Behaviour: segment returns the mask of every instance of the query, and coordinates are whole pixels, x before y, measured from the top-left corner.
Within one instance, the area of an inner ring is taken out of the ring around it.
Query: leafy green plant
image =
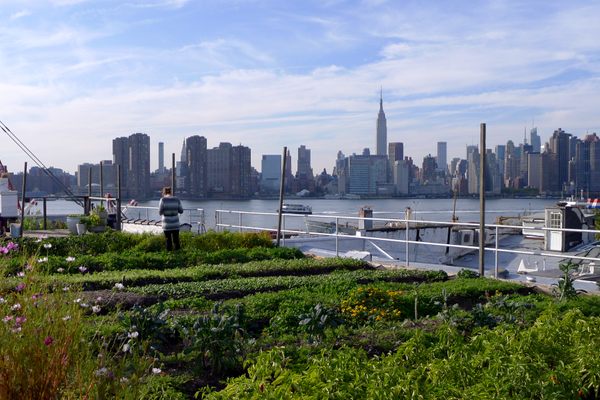
[[[575,297],[580,293],[585,291],[575,289],[574,285],[574,281],[573,272],[577,270],[578,266],[575,264],[569,262],[567,263],[563,263],[559,265],[559,269],[563,272],[563,276],[559,280],[557,284],[553,284],[552,293],[559,301],[563,301]]]
[[[469,269],[465,269],[463,268],[456,274],[457,278],[462,279],[470,279],[477,278],[479,277],[479,273],[475,271]]]
[[[302,331],[308,334],[310,342],[319,342],[322,338],[326,328],[334,328],[341,324],[343,321],[340,317],[335,309],[324,307],[318,302],[310,312],[299,316],[299,325]]]
[[[240,368],[244,353],[244,331],[241,326],[243,315],[243,309],[239,306],[231,308],[227,307],[223,308],[221,303],[217,302],[209,313],[196,319],[191,327],[183,330],[182,336],[187,338],[184,352],[197,354],[200,362],[198,366],[202,371],[209,367],[213,374]]]

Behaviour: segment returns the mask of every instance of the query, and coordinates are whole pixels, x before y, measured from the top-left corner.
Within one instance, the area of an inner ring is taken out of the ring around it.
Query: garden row
[[[19,265],[0,288],[0,309],[4,322],[0,325],[0,400],[32,391],[36,382],[57,382],[54,394],[44,397],[181,399],[198,397],[235,399],[260,398],[595,398],[600,391],[600,357],[586,355],[600,344],[600,301],[593,297],[561,296],[559,301],[514,283],[488,279],[469,279],[466,273],[451,279],[442,271],[392,270],[378,269],[357,260],[303,258],[296,250],[276,249],[262,236],[211,233],[204,239],[189,236],[182,251],[168,254],[154,245],[157,238],[106,233],[112,245],[95,243],[96,238],[30,241],[0,257],[0,266]],[[194,254],[215,254],[232,250],[243,252],[240,258],[261,250],[263,259],[248,262],[222,257],[218,265],[192,258]],[[106,259],[101,268],[84,261]],[[119,257],[142,258],[123,263]],[[18,363],[23,369],[9,368]]]

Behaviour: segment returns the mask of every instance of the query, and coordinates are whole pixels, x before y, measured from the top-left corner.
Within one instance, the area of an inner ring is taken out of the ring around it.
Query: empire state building
[[[385,114],[383,108],[382,92],[381,90],[380,99],[380,107],[377,120],[376,141],[376,154],[386,156],[387,154],[387,124]]]

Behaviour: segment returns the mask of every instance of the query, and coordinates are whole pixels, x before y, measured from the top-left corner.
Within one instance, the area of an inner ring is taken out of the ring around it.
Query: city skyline
[[[0,118],[47,164],[73,172],[79,163],[111,159],[110,140],[141,131],[151,136],[151,170],[158,168],[157,142],[164,142],[167,161],[171,153],[179,154],[182,139],[195,135],[205,136],[211,144],[226,142],[252,147],[252,165],[259,169],[261,154],[280,154],[283,146],[294,149],[303,144],[310,148],[314,173],[326,168],[331,173],[337,151],[360,154],[365,146],[376,153],[375,126],[381,85],[387,122],[387,143],[403,142],[405,153],[419,163],[428,154],[436,154],[435,142],[447,142],[447,160],[464,154],[465,145],[478,144],[479,122],[487,122],[489,149],[520,137],[520,132],[535,125],[544,142],[559,127],[577,136],[600,131],[595,109],[600,100],[598,25],[600,5],[575,2],[552,4],[541,2],[426,3],[371,1],[344,2],[334,1],[291,4],[266,1],[200,2],[173,0],[98,3],[80,0],[24,1],[5,0],[0,7],[0,59],[0,94]],[[4,137],[0,160],[17,172],[26,160],[21,151]]]

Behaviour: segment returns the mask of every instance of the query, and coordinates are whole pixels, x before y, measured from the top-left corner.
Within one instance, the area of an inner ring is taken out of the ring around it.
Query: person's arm
[[[183,209],[181,201],[179,201],[179,206],[178,210],[179,214],[182,214],[184,210]]]
[[[163,199],[161,198],[159,202],[159,215],[163,216],[162,215],[164,214],[164,208]]]

